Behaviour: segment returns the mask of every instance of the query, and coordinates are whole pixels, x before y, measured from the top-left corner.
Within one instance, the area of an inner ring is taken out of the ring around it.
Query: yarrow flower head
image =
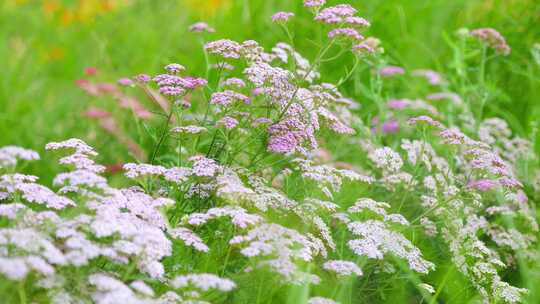
[[[290,18],[294,16],[294,13],[288,12],[276,12],[272,17],[272,22],[277,23],[284,23],[288,22]]]
[[[391,172],[398,172],[403,165],[403,162],[399,154],[388,147],[379,148],[374,150],[373,152],[368,155],[369,159],[374,162],[374,164],[379,168]]]
[[[141,83],[146,83],[150,81],[151,81],[151,77],[149,75],[145,74],[140,74],[134,77],[136,81],[137,81]]]
[[[406,108],[410,106],[410,101],[406,99],[392,99],[387,102],[388,109],[399,110],[401,110]]]
[[[329,24],[337,24],[342,23],[346,21],[345,17],[353,17],[358,11],[348,4],[341,4],[335,6],[329,7],[322,10],[315,16],[315,20],[318,21]]]
[[[409,125],[416,125],[420,123],[424,123],[431,126],[441,129],[443,126],[440,122],[430,117],[425,115],[421,115],[421,116],[414,117],[409,119],[408,122]]]
[[[134,84],[132,80],[128,78],[122,78],[118,80],[117,83],[124,86],[132,86]]]
[[[218,126],[222,126],[229,130],[234,128],[238,125],[239,121],[234,118],[229,116],[224,116],[226,117],[221,118],[217,123]]]
[[[380,40],[376,38],[372,37],[368,37],[362,42],[354,46],[353,47],[353,51],[360,55],[370,55],[380,53],[384,53],[384,49],[380,46]]]
[[[172,74],[176,74],[180,72],[185,70],[185,67],[182,65],[176,63],[172,63],[167,65],[166,64],[165,68],[168,72]]]
[[[235,87],[238,89],[240,89],[246,87],[246,86],[245,82],[241,79],[240,78],[232,77],[233,78],[229,78],[223,81],[222,85],[224,86]]]
[[[428,82],[432,85],[439,85],[444,83],[444,81],[442,77],[439,73],[436,72],[431,70],[426,70],[421,69],[417,70],[413,70],[412,72],[412,76],[423,77],[428,80]]]
[[[352,276],[350,275],[360,276],[363,274],[360,268],[354,263],[349,261],[335,260],[332,260],[328,261],[323,264],[323,268],[329,271],[336,273],[336,275],[341,276]]]
[[[499,185],[496,181],[485,179],[481,179],[483,180],[477,180],[471,181],[466,185],[470,188],[477,190],[481,192],[486,192],[491,190],[499,186]]]
[[[235,101],[241,101],[245,103],[245,104],[249,104],[250,102],[250,98],[240,93],[235,92],[230,90],[225,90],[225,91],[212,94],[210,103],[224,106],[228,106],[232,105]]]
[[[159,87],[159,92],[165,95],[174,97],[184,95],[189,91],[206,85],[208,80],[202,78],[188,77],[190,76],[182,77],[175,74],[183,70],[183,66],[176,64],[170,64],[165,67],[169,72],[169,74],[161,74],[154,77],[153,79]]]
[[[393,119],[391,119],[384,122],[383,123],[381,127],[381,131],[385,134],[391,134],[398,133],[400,129],[400,125],[398,121]]]
[[[15,146],[6,146],[1,148],[0,149],[0,168],[10,166],[14,166],[17,164],[17,160],[25,160],[29,161],[34,160],[39,160],[40,158],[38,153],[34,151]]]
[[[435,93],[429,94],[426,98],[427,100],[434,101],[442,100],[446,99],[451,101],[452,102],[456,105],[460,106],[463,105],[463,101],[461,97],[458,95],[454,93],[450,92],[437,92]]]
[[[183,126],[175,127],[170,131],[174,133],[187,134],[197,134],[205,132],[207,132],[207,128],[199,126],[194,125],[191,125],[187,126]]]
[[[173,279],[170,284],[176,289],[180,289],[189,287],[193,287],[199,290],[203,291],[207,291],[213,289],[220,291],[227,292],[232,290],[236,288],[236,284],[232,281],[228,279],[224,279],[212,274],[204,274],[191,274],[178,276]]]
[[[398,75],[402,75],[405,74],[405,70],[401,67],[395,66],[388,66],[384,67],[379,70],[379,74],[384,77],[390,77]]]
[[[319,9],[320,8],[326,4],[326,0],[304,0],[304,7],[309,8]]]
[[[510,46],[507,43],[504,37],[496,30],[492,28],[481,28],[470,31],[471,36],[477,39],[481,42],[485,44],[489,47],[495,49],[497,53],[506,56],[510,54],[511,50]]]
[[[234,41],[226,39],[219,40],[210,42],[205,45],[205,50],[212,54],[218,55],[224,58],[229,58],[238,59],[241,57],[242,47],[241,45]]]
[[[189,27],[189,31],[197,33],[207,32],[211,33],[215,32],[215,29],[209,26],[207,23],[203,22],[198,22],[193,24]]]
[[[147,164],[142,164],[128,163],[123,166],[123,168],[126,172],[126,176],[130,178],[136,178],[148,176],[158,176],[162,175],[165,171],[166,170],[164,167]]]
[[[354,42],[359,42],[361,41],[365,38],[354,29],[352,28],[340,28],[332,30],[328,33],[328,37],[332,39],[333,38],[339,38],[339,37],[351,40]]]

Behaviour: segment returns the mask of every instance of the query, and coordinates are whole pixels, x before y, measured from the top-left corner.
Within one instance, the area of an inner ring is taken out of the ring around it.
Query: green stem
[[[261,278],[257,294],[256,304],[260,303],[260,300],[262,292],[264,279],[261,275]]]
[[[482,46],[482,54],[481,58],[480,69],[478,77],[480,94],[481,102],[477,119],[477,122],[480,122],[482,118],[485,104],[487,100],[488,96],[487,89],[486,91],[485,84],[485,73],[487,58],[487,48],[484,44],[484,46]]]
[[[437,303],[437,299],[439,295],[442,291],[453,269],[449,269],[442,281],[441,284],[440,283],[436,292],[433,296],[429,304],[433,304]]]
[[[26,304],[27,302],[27,298],[24,284],[26,283],[23,280],[18,283],[18,292],[20,303],[21,304]]]
[[[162,133],[154,150],[150,159],[150,164],[154,163],[154,161],[160,148],[169,132],[169,126],[174,110],[174,105],[171,105],[171,109],[167,116],[167,118],[163,128]]]

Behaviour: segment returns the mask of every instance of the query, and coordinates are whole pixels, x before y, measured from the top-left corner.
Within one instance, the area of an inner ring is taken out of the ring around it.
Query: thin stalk
[[[150,159],[150,163],[153,164],[159,150],[165,139],[169,133],[169,126],[174,110],[174,105],[171,105],[171,109],[167,116],[167,118],[163,128],[162,133],[154,150]]]
[[[24,284],[26,283],[22,280],[18,283],[18,292],[20,304],[26,304],[27,302],[27,298]]]
[[[328,45],[323,49],[320,50],[315,60],[301,80],[301,81],[305,81],[305,80],[314,69],[315,67],[319,65],[322,58],[335,42],[335,39],[332,39]],[[298,84],[291,98],[287,104],[278,117],[277,122],[281,119],[288,109],[292,104],[300,88]]]

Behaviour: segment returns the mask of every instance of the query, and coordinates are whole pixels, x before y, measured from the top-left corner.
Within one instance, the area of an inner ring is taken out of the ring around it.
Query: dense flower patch
[[[79,138],[51,143],[44,148],[52,153],[62,153],[58,163],[68,169],[54,178],[52,189],[38,182],[37,176],[18,173],[19,163],[39,160],[39,153],[14,146],[0,148],[0,274],[7,285],[12,283],[21,302],[34,298],[56,303],[186,303],[233,302],[258,303],[275,296],[263,280],[279,287],[325,285],[331,288],[312,288],[305,297],[307,303],[337,303],[345,293],[361,294],[361,285],[349,290],[345,285],[406,273],[418,297],[430,299],[439,287],[429,279],[440,263],[452,263],[485,302],[517,303],[528,290],[507,284],[500,271],[515,266],[517,259],[531,258],[539,227],[526,191],[535,196],[540,190],[540,183],[520,177],[519,163],[536,162],[528,140],[514,136],[505,121],[499,118],[484,119],[448,84],[452,77],[429,70],[410,71],[388,64],[379,40],[360,33],[371,24],[350,5],[325,6],[325,1],[304,1],[304,5],[327,30],[329,38],[311,63],[294,48],[294,41],[281,42],[267,52],[254,40],[240,42],[224,39],[208,42],[203,50],[208,57],[208,76],[190,76],[187,67],[174,63],[165,66],[164,73],[123,78],[115,85],[83,79],[76,84],[91,96],[115,98],[120,109],[129,110],[137,124],[160,120],[161,126],[150,131],[153,144],[148,152],[124,131],[113,114],[95,107],[84,113],[130,150],[137,162],[126,162],[122,169],[130,186],[116,187],[108,179],[107,168],[96,162],[97,152]],[[374,109],[368,120],[362,119],[363,103],[343,96],[339,87],[354,73],[353,69],[337,84],[324,83],[319,69],[333,46],[354,53],[355,63],[369,66]],[[510,49],[501,35],[491,28],[460,32],[462,42],[482,50],[482,56],[509,55]],[[430,91],[423,99],[389,98],[382,85],[398,78],[423,80]],[[287,25],[296,18],[293,13],[277,12],[271,20],[289,33]],[[198,35],[216,31],[205,23],[196,23],[188,29]],[[439,256],[422,252],[430,247],[444,250]],[[148,103],[135,97],[137,92],[146,95]],[[480,75],[480,96],[485,96]]]

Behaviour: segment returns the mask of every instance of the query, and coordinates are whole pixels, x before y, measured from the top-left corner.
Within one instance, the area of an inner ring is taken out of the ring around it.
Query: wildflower
[[[481,28],[470,31],[471,36],[475,38],[489,47],[495,49],[497,53],[502,54],[500,55],[506,56],[510,54],[511,50],[505,39],[499,32],[492,28]]]
[[[354,42],[359,42],[361,41],[365,38],[354,29],[352,28],[338,28],[340,29],[335,29],[331,31],[328,33],[328,37],[331,39],[338,37],[343,37],[343,38],[352,40]]]
[[[300,132],[297,133],[289,132],[281,134],[276,134],[276,131],[269,131],[272,135],[269,141],[268,146],[268,151],[278,153],[289,153],[295,151],[299,147],[303,140],[304,135]],[[277,128],[271,128],[268,130],[274,130]]]
[[[211,33],[215,32],[215,29],[209,26],[207,23],[203,22],[198,22],[193,24],[189,27],[189,31],[192,32],[198,33],[207,32]]]
[[[96,290],[93,292],[92,297],[95,302],[99,304],[104,304],[110,302],[124,301],[127,303],[138,303],[143,302],[143,299],[138,297],[129,287],[119,280],[106,274],[98,273],[89,276],[88,281],[89,284],[95,286]],[[148,293],[154,294],[146,284],[144,290]],[[135,289],[141,289],[142,287],[140,283],[135,285]]]
[[[220,62],[216,64],[212,64],[210,67],[214,69],[225,70],[230,70],[228,71],[234,70],[235,67],[232,65],[226,62]]]
[[[166,169],[164,167],[147,164],[142,164],[128,163],[123,166],[123,168],[126,172],[125,175],[130,178],[134,179],[135,178],[150,176],[154,175],[155,176],[159,176],[163,175]]]
[[[138,280],[139,281],[134,281],[129,285],[132,289],[141,294],[147,296],[152,297],[154,296],[154,292],[152,288],[142,281]]]
[[[273,121],[271,119],[264,117],[260,117],[254,120],[252,125],[255,127],[257,127],[263,125],[268,125],[272,123]]]
[[[362,42],[354,46],[353,47],[353,51],[361,55],[367,55],[380,53],[384,53],[384,49],[380,46],[380,40],[376,38],[372,37],[368,37]]]
[[[117,83],[124,86],[132,86],[134,84],[132,80],[128,78],[122,78],[118,80]]]
[[[185,95],[186,91],[186,90],[180,87],[170,86],[164,86],[159,88],[159,92],[164,95],[176,97],[174,96],[178,96]]]
[[[290,18],[294,16],[294,13],[288,12],[276,12],[272,17],[272,22],[277,23],[284,23],[288,22]]]
[[[19,281],[25,278],[29,271],[28,267],[23,259],[19,258],[12,259],[0,257],[0,273],[5,276],[10,280]]]
[[[201,238],[192,231],[183,227],[179,227],[169,230],[169,233],[173,238],[182,240],[187,246],[190,246],[201,252],[209,252],[209,247],[203,242]]]
[[[463,102],[460,96],[454,93],[448,92],[439,92],[437,93],[433,93],[427,96],[426,99],[429,100],[438,100],[447,99],[451,100],[454,104],[459,106],[463,104]]]
[[[371,161],[374,162],[377,167],[383,170],[391,172],[398,172],[402,166],[403,162],[399,154],[388,147],[384,147],[382,148],[378,148],[371,152],[368,156]]]
[[[421,116],[415,117],[412,118],[408,120],[408,124],[411,125],[416,125],[420,123],[425,123],[434,127],[439,128],[439,129],[443,127],[441,123],[428,116],[422,115]]]
[[[189,168],[178,167],[174,167],[172,168],[168,168],[164,170],[163,176],[165,180],[179,184],[181,184],[185,182],[191,176],[192,172]]]
[[[25,160],[30,161],[35,160],[39,160],[40,158],[38,153],[32,150],[26,149],[20,147],[14,146],[6,146],[1,148],[0,149],[0,168],[5,167],[11,166],[15,166],[18,160]]]
[[[177,289],[192,287],[202,291],[207,291],[213,289],[220,291],[227,292],[232,290],[236,288],[236,284],[232,281],[228,279],[224,279],[212,274],[206,274],[191,274],[178,276],[173,279],[170,283],[171,286]]]
[[[304,6],[307,8],[313,8],[318,9],[326,4],[326,0],[304,0]]]
[[[371,54],[375,53],[375,49],[374,49],[368,44],[364,42],[361,43],[353,46],[353,51],[354,51],[360,54]]]
[[[226,39],[219,40],[210,42],[205,45],[205,50],[212,54],[218,55],[224,58],[228,58],[239,59],[241,55],[242,46],[236,42]]]
[[[310,83],[315,79],[319,79],[320,75],[314,68],[312,68],[308,60],[305,58],[292,47],[286,43],[280,42],[272,49],[272,53],[280,60],[285,64],[291,61],[293,62],[296,69],[296,74],[304,79]],[[269,70],[268,73],[269,74],[279,71],[279,74],[283,74],[289,72],[276,69],[272,70],[272,68],[268,66],[264,66],[264,68]],[[279,75],[280,78],[285,76],[280,75]],[[278,75],[274,75],[277,77]]]
[[[370,258],[378,259],[382,259],[385,253],[390,253],[407,260],[411,269],[421,273],[428,273],[430,269],[434,269],[434,264],[423,259],[418,248],[414,247],[405,237],[398,233],[388,230],[383,222],[374,220],[368,220],[365,222],[352,222],[348,224],[348,228],[353,234],[362,237],[359,239],[350,240],[348,243],[349,248],[359,255],[364,255]]]
[[[369,27],[371,26],[370,22],[365,19],[361,17],[355,16],[345,17],[345,22],[348,26],[357,27]]]
[[[202,78],[187,77],[183,77],[181,80],[180,85],[187,89],[193,89],[207,85],[207,80]]]
[[[98,69],[95,67],[86,67],[84,70],[85,75],[89,76],[93,76],[97,74],[98,73]]]
[[[250,102],[250,98],[240,93],[235,92],[230,90],[226,90],[221,92],[217,92],[212,94],[210,103],[219,105],[224,106],[228,106],[232,105],[235,101],[241,101],[245,103],[245,104],[249,104]]]
[[[244,88],[246,85],[244,81],[242,79],[233,77],[231,78],[229,78],[224,81],[223,81],[222,85],[225,86],[230,86],[235,87],[239,89]]]
[[[423,77],[428,80],[428,82],[432,85],[439,85],[443,83],[444,82],[442,76],[438,73],[434,71],[430,70],[424,70],[421,69],[417,70],[413,70],[412,72],[412,76]]]
[[[384,122],[381,127],[381,131],[385,134],[391,134],[398,133],[400,128],[399,122],[395,120],[391,119],[389,120]]]
[[[444,144],[457,145],[461,145],[465,143],[469,143],[470,141],[467,136],[457,129],[455,128],[448,128],[450,129],[445,129],[440,132],[439,135],[443,140]]]
[[[77,187],[83,186],[93,188],[100,188],[104,189],[107,188],[107,180],[101,176],[98,175],[93,172],[85,170],[76,170],[71,172],[63,173],[58,174],[54,179],[52,183],[56,186],[63,186],[68,185],[72,187]]]
[[[208,131],[207,128],[199,126],[193,125],[190,125],[186,126],[181,126],[175,127],[170,131],[174,133],[185,134],[198,134],[203,133]]]
[[[384,77],[390,77],[398,75],[402,75],[405,74],[405,70],[403,68],[396,66],[385,66],[379,70],[379,74]]]
[[[172,74],[176,74],[185,70],[185,67],[179,64],[175,63],[173,63],[166,65],[165,68],[168,72]]]
[[[216,218],[225,217],[230,217],[233,224],[239,228],[245,229],[249,226],[252,226],[263,220],[260,216],[252,214],[247,213],[245,209],[238,207],[224,207],[222,208],[213,208],[209,209],[206,213],[192,213],[187,220],[187,223],[194,226],[200,226],[206,224],[207,222]]]
[[[194,156],[188,159],[193,163],[193,175],[200,177],[211,177],[215,175],[219,171],[223,169],[213,160],[203,156]]]
[[[187,77],[181,77],[177,75],[167,74],[162,74],[157,76],[152,79],[158,83],[160,93],[169,96],[177,96],[186,94],[187,90],[192,90],[207,85],[207,80],[201,78]]]
[[[234,118],[229,116],[224,116],[226,117],[221,118],[217,123],[218,126],[222,126],[229,130],[234,128],[238,125],[239,121]]]
[[[346,17],[353,17],[358,11],[348,4],[342,4],[334,6],[323,9],[315,16],[315,20],[321,22],[329,24],[336,24],[343,23]]]
[[[327,121],[328,124],[330,129],[339,134],[354,134],[355,132],[356,131],[342,122],[340,120],[337,116],[325,108],[321,106],[318,110],[318,113],[320,117]]]
[[[393,100],[389,100],[387,103],[388,108],[396,110],[401,110],[406,108],[410,106],[410,101],[406,99],[391,99]]]
[[[470,188],[475,189],[481,192],[486,192],[491,190],[497,187],[499,185],[494,181],[485,179],[481,179],[483,180],[479,180],[471,181],[466,185]]]
[[[145,74],[140,74],[136,76],[135,75],[134,79],[139,82],[142,83],[148,83],[151,79],[151,77],[149,75]]]
[[[335,260],[332,260],[328,261],[323,264],[323,268],[329,271],[331,271],[335,273],[339,276],[352,276],[350,275],[360,276],[363,274],[360,268],[354,263],[349,261]]]
[[[377,202],[369,198],[362,198],[358,200],[357,200],[353,206],[348,209],[349,214],[350,213],[356,213],[361,212],[365,210],[369,210],[379,215],[386,215],[386,208],[390,208],[390,205],[386,203],[382,202]]]

